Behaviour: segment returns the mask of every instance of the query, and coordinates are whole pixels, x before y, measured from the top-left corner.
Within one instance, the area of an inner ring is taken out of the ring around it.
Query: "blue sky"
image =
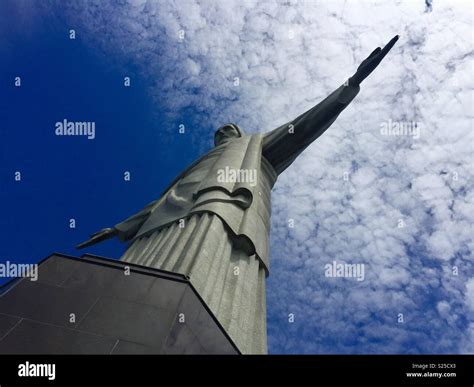
[[[165,151],[160,133],[156,128],[162,123],[152,121],[152,113],[159,115],[159,106],[152,105],[143,85],[143,80],[132,65],[128,66],[126,74],[108,65],[103,54],[79,37],[75,40],[69,40],[69,27],[62,18],[46,14],[42,19],[28,22],[26,27],[17,21],[21,18],[12,2],[2,2],[2,33],[1,48],[3,60],[1,64],[2,99],[4,108],[1,112],[2,142],[2,202],[13,204],[5,207],[6,212],[1,220],[6,243],[2,243],[2,257],[29,262],[36,261],[54,251],[75,254],[74,245],[95,230],[114,224],[140,208],[142,204],[155,198],[181,168],[198,154],[187,137],[168,138],[171,152]],[[96,138],[59,137],[54,134],[55,123],[66,118],[71,121],[96,121]],[[123,252],[123,244],[110,242],[93,248],[96,254],[117,257]],[[132,79],[130,88],[123,88],[124,75]],[[15,87],[13,81],[16,76],[21,76],[22,88]],[[21,171],[22,181],[17,183],[13,178],[15,171]],[[131,180],[125,183],[123,175],[126,170],[131,172]],[[76,229],[71,229],[68,223],[71,218],[76,219]],[[175,152],[180,155],[179,163],[175,163]],[[27,26],[33,26],[29,34],[24,32]]]
[[[380,1],[248,2],[227,1],[215,6],[210,2],[102,1],[3,1],[0,5],[0,134],[2,226],[1,260],[35,262],[54,251],[77,254],[73,246],[98,229],[116,224],[156,198],[176,174],[212,145],[213,131],[224,122],[235,122],[251,133],[270,130],[315,105],[351,75],[364,57],[397,33],[401,40],[375,73],[364,84],[358,97],[331,128],[280,177],[273,194],[271,272],[267,289],[269,349],[271,353],[454,353],[474,351],[473,213],[472,132],[472,43],[460,38],[472,33],[472,7],[464,0],[442,5],[435,2],[429,13],[422,0],[396,3]],[[55,136],[54,123],[63,119],[96,122],[96,139]],[[365,281],[324,277],[324,265],[333,261],[365,264]],[[390,120],[404,123],[417,122],[421,129],[419,137],[381,135],[380,126]],[[126,247],[115,240],[92,247],[90,253],[118,258]],[[131,77],[131,88],[123,87],[124,76]],[[22,182],[14,181],[14,171],[21,171]],[[22,86],[14,87],[14,77],[21,76]],[[124,181],[123,172],[131,171],[131,182]],[[186,134],[177,133],[180,123],[186,126]],[[76,30],[76,40],[69,39],[70,28]],[[76,229],[69,228],[69,219],[76,219]]]

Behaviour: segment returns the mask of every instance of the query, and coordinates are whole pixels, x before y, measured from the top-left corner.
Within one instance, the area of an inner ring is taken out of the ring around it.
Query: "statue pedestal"
[[[88,255],[77,258],[55,253],[48,257],[39,264],[37,282],[26,278],[16,279],[0,288],[0,353],[33,354],[239,354],[238,349],[223,329],[185,276],[161,270],[153,269],[119,261]]]

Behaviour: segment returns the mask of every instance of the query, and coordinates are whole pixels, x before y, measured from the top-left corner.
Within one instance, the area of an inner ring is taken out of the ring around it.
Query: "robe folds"
[[[271,190],[278,176],[273,168],[262,156],[262,134],[232,139],[228,144],[214,148],[175,179],[159,200],[151,203],[143,211],[142,216],[134,216],[115,226],[126,239],[128,235],[135,233],[132,239],[142,238],[149,235],[183,219],[184,228],[187,219],[194,214],[209,213],[218,216],[224,224],[234,244],[251,256],[255,254],[268,276],[269,270],[269,242],[271,207]],[[227,167],[233,170],[256,171],[256,181],[222,181],[218,180],[219,171]]]

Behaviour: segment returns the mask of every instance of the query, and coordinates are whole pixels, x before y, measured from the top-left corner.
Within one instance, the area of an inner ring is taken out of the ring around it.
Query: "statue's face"
[[[230,125],[226,125],[218,130],[216,133],[215,138],[215,145],[217,146],[227,142],[228,141],[234,138],[242,137],[238,130],[234,127]]]

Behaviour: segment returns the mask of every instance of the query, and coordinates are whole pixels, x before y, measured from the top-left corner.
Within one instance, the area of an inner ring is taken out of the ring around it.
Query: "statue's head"
[[[222,144],[228,141],[233,138],[236,138],[241,137],[245,134],[241,128],[239,128],[236,124],[232,124],[230,123],[220,127],[215,133],[214,138],[214,142],[215,146],[221,145]]]

